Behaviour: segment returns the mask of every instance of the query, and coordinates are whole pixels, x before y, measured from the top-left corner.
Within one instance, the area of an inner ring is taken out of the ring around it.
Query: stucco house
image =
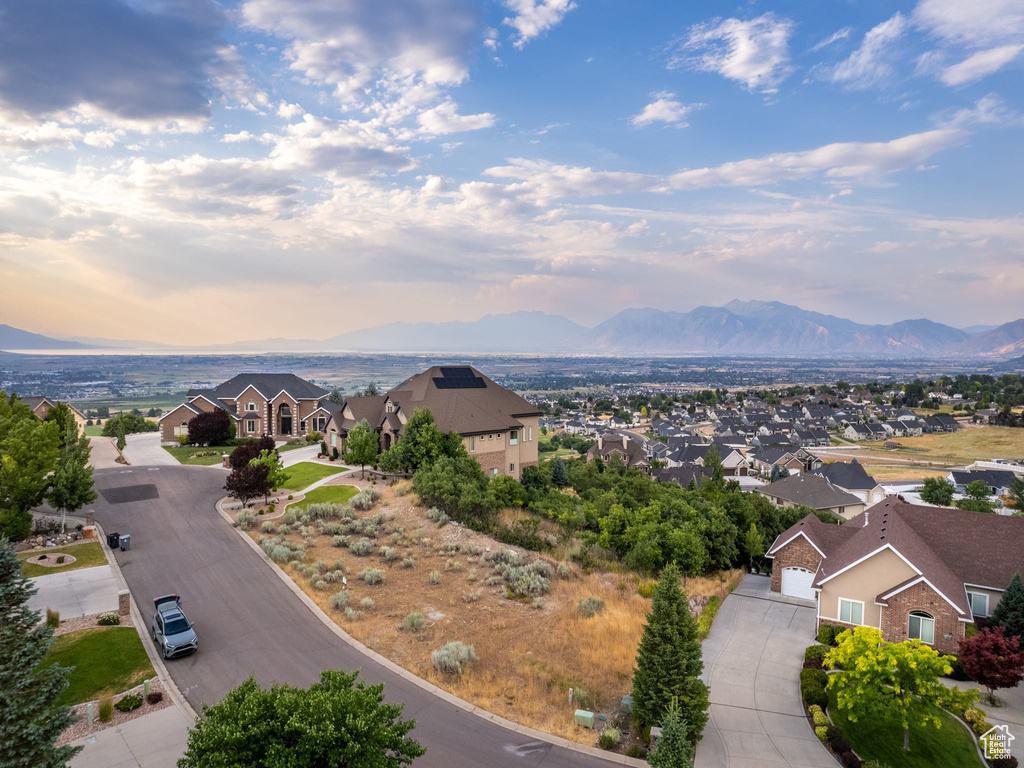
[[[849,627],[868,626],[879,628],[886,641],[897,642],[916,638],[944,653],[955,653],[968,623],[991,615],[1014,574],[1024,570],[1024,519],[976,513],[962,510],[909,504],[890,497],[842,525],[829,525],[810,514],[779,535],[765,555],[773,560],[771,589],[782,594],[817,600],[817,622]]]
[[[364,418],[379,433],[381,450],[386,450],[401,439],[408,419],[419,409],[430,409],[438,428],[444,432],[454,431],[460,435],[468,453],[477,460],[486,474],[493,476],[501,474],[519,478],[524,467],[538,464],[539,410],[519,395],[499,385],[471,366],[435,366],[406,380],[383,395],[349,398],[344,407],[333,411],[325,426],[324,438],[330,449],[336,447],[343,453],[349,431]]]
[[[857,460],[853,459],[849,462],[838,461],[823,465],[812,472],[826,478],[834,487],[858,497],[864,502],[865,507],[869,507],[885,499],[888,495],[885,489],[871,476]]]
[[[187,434],[188,422],[199,413],[222,409],[235,421],[236,437],[243,438],[267,435],[279,439],[289,439],[303,436],[325,424],[329,414],[326,407],[327,391],[291,373],[242,373],[212,389],[194,389],[188,391],[186,402],[164,414],[159,420],[161,442],[168,444],[176,443],[179,435]]]
[[[588,461],[600,457],[606,464],[613,454],[618,454],[626,467],[637,468],[647,471],[651,465],[644,448],[638,440],[630,439],[624,432],[598,436],[596,443],[588,450],[586,457]]]
[[[826,511],[848,520],[864,511],[864,501],[856,496],[833,485],[827,478],[816,474],[803,473],[784,478],[755,489],[759,493],[765,496],[778,507],[805,506],[818,511]]]
[[[33,413],[41,420],[45,420],[50,411],[56,404],[61,403],[69,408],[79,429],[83,428],[86,424],[87,418],[76,408],[68,402],[42,396],[19,396],[19,400],[23,403],[29,406]]]

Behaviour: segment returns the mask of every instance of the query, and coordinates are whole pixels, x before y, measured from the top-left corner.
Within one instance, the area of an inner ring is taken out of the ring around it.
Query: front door
[[[292,417],[288,416],[281,416],[281,434],[291,434],[292,430]]]

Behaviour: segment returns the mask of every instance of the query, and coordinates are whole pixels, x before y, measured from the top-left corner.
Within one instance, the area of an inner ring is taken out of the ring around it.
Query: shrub
[[[99,616],[97,622],[98,626],[115,626],[120,625],[120,616],[115,613],[106,613]]]
[[[985,733],[992,728],[991,724],[986,721],[982,720],[973,724],[972,727],[976,735],[980,736]]]
[[[821,669],[803,669],[800,674],[802,698],[806,706],[817,705],[824,710],[828,704],[828,696],[825,688],[827,681],[827,674]]]
[[[566,579],[571,578],[573,574],[571,566],[567,563],[563,562],[558,564],[558,574],[561,578]]]
[[[824,743],[827,739],[827,726],[816,726],[814,729],[815,735]]]
[[[654,580],[644,580],[639,583],[637,590],[639,595],[650,600],[653,596],[653,594],[656,583]]]
[[[821,727],[829,725],[829,721],[827,715],[819,709],[819,710],[812,715],[812,718],[815,726]]]
[[[57,628],[60,623],[60,616],[59,612],[48,608],[46,611],[46,626],[53,628]]]
[[[386,562],[394,562],[399,556],[395,548],[385,546],[380,548],[379,553]]]
[[[533,608],[539,610],[543,609],[544,605],[545,605],[545,601],[543,597],[534,597],[531,605]]]
[[[553,565],[543,560],[536,560],[527,565],[519,565],[519,557],[515,556],[506,562],[499,562],[494,571],[504,578],[513,594],[520,597],[549,592],[550,578],[554,571]]]
[[[327,581],[323,579],[317,579],[313,584],[314,589],[320,591],[324,591],[328,589],[329,585]]]
[[[449,515],[436,507],[433,507],[427,511],[427,518],[441,527],[450,521]]]
[[[413,631],[417,631],[425,625],[425,618],[423,614],[419,612],[412,612],[404,617],[402,624],[403,628]]]
[[[463,567],[460,561],[449,558],[445,564],[445,570],[460,571]]]
[[[805,661],[812,659],[816,659],[823,661],[830,648],[826,645],[817,644],[809,646],[805,649]]]
[[[647,750],[640,744],[633,743],[628,746],[626,750],[626,756],[629,757],[639,759],[646,759],[648,755]]]
[[[350,607],[345,609],[345,613],[346,617],[349,621],[358,621],[362,616],[361,612]]]
[[[361,511],[370,511],[380,496],[379,492],[373,489],[364,489],[351,498],[350,505],[355,509]]]
[[[599,739],[599,744],[600,748],[608,750],[614,749],[621,741],[621,734],[619,730],[615,728],[606,728],[601,732]]]
[[[402,559],[401,566],[404,568],[410,569],[415,568],[416,562],[415,557],[409,556]]]
[[[830,741],[843,735],[841,729],[834,725],[830,724],[826,726],[827,740]]]
[[[348,536],[340,535],[336,535],[332,537],[331,543],[333,547],[341,548],[349,545],[350,539]]]
[[[153,705],[157,704],[161,702],[163,698],[163,693],[159,691],[153,691],[146,695],[146,700],[148,704]]]
[[[429,573],[429,583],[433,585],[437,585],[441,583],[442,577],[441,572],[434,570]]]
[[[462,673],[464,665],[477,660],[474,646],[465,644],[461,641],[453,641],[447,643],[439,649],[432,652],[431,659],[434,669],[442,673],[458,675]]]
[[[579,600],[577,606],[578,613],[585,618],[590,618],[594,616],[605,609],[605,602],[598,598],[592,596]]]
[[[238,513],[236,520],[238,526],[241,530],[246,531],[250,530],[253,526],[255,522],[255,517],[252,511],[247,509],[244,509]]]
[[[260,529],[262,533],[269,534],[274,532],[275,526],[272,521],[264,521],[261,525]]]
[[[341,610],[348,607],[350,600],[350,593],[347,591],[340,591],[331,596],[329,600],[329,604],[332,609]]]
[[[1018,768],[1018,759],[1014,756],[1010,756],[1008,757],[996,758],[988,761],[991,768]]]
[[[573,686],[573,700],[577,708],[587,710],[591,709],[593,703],[590,695],[586,688],[580,685]]]
[[[842,753],[841,756],[842,762],[845,768],[861,768],[862,762],[853,751],[848,750]]]
[[[359,577],[362,578],[367,585],[373,585],[382,584],[385,579],[385,573],[382,569],[367,568],[359,573]]]
[[[474,591],[463,592],[463,601],[469,603],[478,601],[482,595],[482,589],[478,589]]]
[[[964,719],[969,723],[973,724],[980,721],[984,721],[985,717],[985,713],[981,710],[976,708],[966,709],[964,713]]]
[[[116,709],[121,712],[128,712],[141,707],[143,699],[141,695],[132,694],[122,697],[115,705]]]
[[[374,542],[370,539],[366,538],[361,538],[356,541],[351,543],[349,546],[350,551],[357,556],[365,556],[370,554],[375,548]]]
[[[373,599],[369,597],[363,597],[360,602],[360,607],[365,610],[369,611],[375,609],[375,603]]]
[[[845,629],[841,626],[824,623],[819,626],[817,637],[818,643],[828,646],[836,646],[835,637]]]
[[[948,678],[959,681],[967,681],[970,679],[965,672],[962,664],[958,657],[951,655],[947,655],[945,658],[952,668],[950,673],[944,676]]]
[[[323,581],[329,584],[336,583],[342,580],[343,574],[342,570],[333,570],[323,575]]]
[[[467,576],[467,580],[471,583],[477,581],[477,572],[475,568],[470,568]]]
[[[318,502],[306,506],[305,513],[308,520],[322,520],[327,521],[336,520],[344,516],[344,506],[330,502]]]
[[[63,564],[64,564],[66,559],[65,555],[60,555],[56,558],[56,562],[58,565]]]
[[[804,669],[823,669],[823,664],[821,659],[815,658],[809,658],[804,661],[803,666]]]
[[[102,722],[107,722],[111,720],[113,713],[114,702],[111,696],[107,696],[99,699],[98,710],[98,719]]]
[[[829,741],[829,746],[834,753],[841,754],[851,750],[851,746],[849,742],[845,737],[840,736]]]

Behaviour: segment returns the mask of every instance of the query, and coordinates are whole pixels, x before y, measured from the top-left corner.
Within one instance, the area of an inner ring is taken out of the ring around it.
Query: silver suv
[[[151,627],[151,636],[164,659],[171,659],[195,652],[198,647],[198,639],[190,623],[181,609],[179,595],[166,595],[153,600],[156,610]]]

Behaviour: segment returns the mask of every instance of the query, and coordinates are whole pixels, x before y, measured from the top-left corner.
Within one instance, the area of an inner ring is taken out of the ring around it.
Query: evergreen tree
[[[53,640],[53,629],[40,622],[40,613],[28,608],[28,599],[37,592],[31,581],[21,576],[21,564],[6,540],[0,539],[0,691],[4,692],[0,698],[0,767],[62,768],[82,748],[69,746],[56,747],[55,742],[60,733],[74,722],[70,707],[57,705],[57,701],[66,687],[69,669],[57,665],[39,668]]]
[[[334,386],[329,394],[327,399],[334,404],[340,405],[344,405],[345,401],[344,393]]]
[[[377,432],[370,427],[367,420],[363,419],[349,432],[347,443],[348,450],[345,457],[346,462],[361,465],[361,476],[365,478],[365,464],[375,464],[379,451],[379,438]]]
[[[552,484],[560,488],[564,488],[569,484],[569,480],[565,464],[561,457],[556,457],[553,462],[552,466],[551,479]]]
[[[648,760],[649,764],[652,768],[690,768],[693,763],[695,751],[689,735],[686,723],[682,716],[677,699],[673,698],[662,724],[662,732]]]
[[[1004,627],[1008,636],[1024,637],[1024,584],[1018,571],[1013,578],[993,612],[992,620],[994,624]]]
[[[654,591],[652,605],[639,647],[633,681],[634,717],[643,728],[664,722],[673,698],[678,699],[681,716],[689,726],[691,738],[699,741],[708,718],[708,689],[700,679],[703,666],[700,643],[697,638],[697,625],[689,611],[687,595],[679,588],[679,569],[673,563],[663,570]]]
[[[72,414],[67,411],[63,425],[62,447],[58,462],[50,481],[50,487],[47,498],[51,506],[61,513],[62,531],[65,531],[66,513],[76,511],[96,500],[97,496],[93,488],[93,471],[89,463],[91,445],[87,436],[79,433],[77,425]]]

